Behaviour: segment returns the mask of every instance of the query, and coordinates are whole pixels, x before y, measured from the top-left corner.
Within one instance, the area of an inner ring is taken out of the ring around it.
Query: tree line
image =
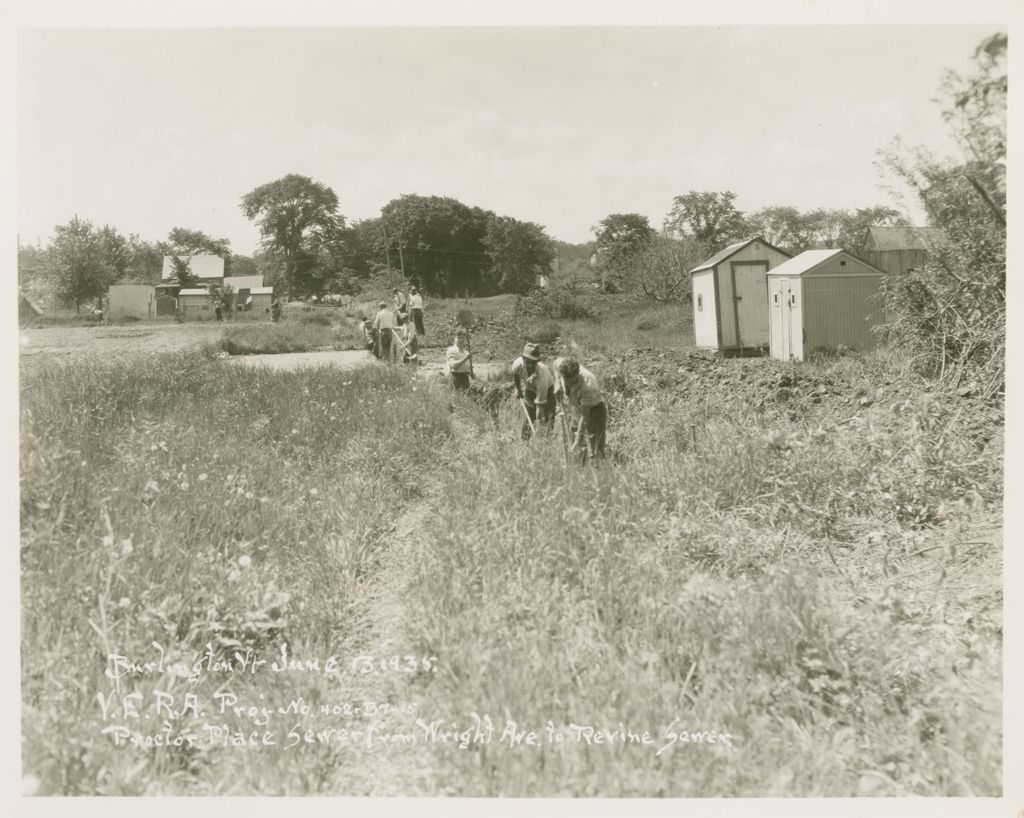
[[[524,293],[535,286],[538,275],[549,275],[557,246],[542,226],[467,205],[448,197],[404,195],[383,206],[379,217],[349,223],[339,211],[339,199],[331,187],[296,173],[259,186],[242,197],[241,209],[260,231],[260,250],[251,257],[231,253],[230,241],[212,237],[199,230],[174,227],[165,241],[148,242],[133,234],[125,237],[110,225],[98,226],[77,216],[57,227],[47,247],[19,247],[19,276],[26,289],[47,287],[61,302],[78,306],[101,298],[112,283],[125,280],[158,283],[164,256],[170,256],[177,283],[185,287],[195,283],[186,259],[189,255],[212,253],[225,259],[225,275],[263,275],[264,283],[289,298],[356,293],[373,278],[403,279],[434,296],[485,296],[500,293]]]
[[[158,282],[163,258],[212,253],[223,257],[230,275],[263,274],[264,282],[289,297],[358,292],[367,284],[401,277],[434,296],[484,296],[503,292],[524,293],[533,287],[538,275],[549,274],[554,258],[570,260],[560,275],[566,289],[591,282],[595,269],[606,289],[633,291],[661,301],[689,294],[688,271],[709,255],[738,240],[756,235],[793,254],[810,247],[839,247],[856,252],[868,227],[907,225],[899,211],[883,205],[853,210],[770,206],[747,214],[737,209],[734,191],[692,191],[675,197],[659,231],[637,213],[612,213],[593,228],[595,242],[582,246],[553,241],[543,227],[468,205],[449,197],[403,195],[385,204],[378,217],[347,223],[333,189],[308,177],[291,174],[255,188],[240,199],[242,212],[259,228],[260,250],[252,257],[231,254],[229,241],[179,226],[155,244],[76,217],[57,227],[48,247],[19,247],[19,271],[22,287],[44,284],[64,302],[77,305],[102,296],[109,284],[122,279]],[[960,157],[942,158],[896,141],[881,151],[879,165],[917,197],[927,215],[928,225],[942,228],[947,240],[932,249],[927,265],[885,282],[887,331],[898,345],[916,351],[922,363],[943,377],[977,377],[985,391],[1002,390],[1005,344],[1007,35],[997,32],[979,44],[970,74],[946,72],[940,86],[941,116],[962,149]]]

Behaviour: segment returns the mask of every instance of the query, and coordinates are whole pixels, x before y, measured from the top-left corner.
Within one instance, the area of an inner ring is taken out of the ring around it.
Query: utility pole
[[[381,220],[385,246],[386,262],[388,269],[391,269],[390,254],[385,221],[382,213],[382,218]]]
[[[399,241],[399,247],[400,263],[403,276],[405,276],[404,259],[403,250],[401,241]]]

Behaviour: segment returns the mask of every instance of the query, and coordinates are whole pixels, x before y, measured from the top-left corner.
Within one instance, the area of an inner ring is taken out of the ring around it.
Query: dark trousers
[[[452,380],[455,391],[468,391],[470,387],[470,373],[466,372],[452,372]]]
[[[589,456],[589,452],[592,452],[595,459],[603,459],[605,455],[605,442],[607,422],[607,406],[602,402],[583,412],[583,430],[582,451],[577,453],[577,457],[584,463]],[[575,440],[576,425],[574,424],[572,432]],[[590,445],[588,453],[587,444],[588,439]]]
[[[531,436],[531,423],[539,432],[541,424],[547,430],[553,428],[555,413],[554,402],[549,400],[547,403],[538,405],[528,398],[524,400],[527,413],[531,421],[528,424],[525,419],[522,425],[521,435],[523,440],[528,440]]]
[[[415,308],[411,310],[416,331],[418,335],[425,335],[425,330],[423,320],[423,310]]]
[[[381,328],[378,333],[377,357],[382,360],[386,360],[390,358],[390,354],[392,341],[392,330],[389,328]]]

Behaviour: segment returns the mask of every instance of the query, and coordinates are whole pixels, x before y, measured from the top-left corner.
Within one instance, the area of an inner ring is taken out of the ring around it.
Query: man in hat
[[[386,302],[382,301],[378,304],[379,310],[374,319],[372,329],[376,331],[377,345],[376,353],[378,358],[382,360],[390,359],[392,339],[392,332],[391,328],[395,326],[395,316],[387,307]]]
[[[574,425],[573,433],[576,440],[579,457],[584,461],[589,454],[596,458],[605,458],[605,438],[607,423],[607,407],[597,378],[589,371],[572,358],[565,358],[559,360],[557,381],[555,385],[556,400],[563,395],[578,414],[579,419]]]
[[[554,378],[549,366],[540,362],[540,350],[537,344],[526,343],[522,355],[513,361],[511,368],[517,398],[524,407],[529,420],[524,420],[522,428],[522,438],[528,440],[541,422],[549,430],[553,425],[555,415],[553,394]]]
[[[455,331],[454,344],[447,348],[446,355],[447,364],[452,377],[453,386],[458,391],[468,390],[470,386],[471,362],[471,353],[467,350],[468,342],[466,328],[460,327]]]

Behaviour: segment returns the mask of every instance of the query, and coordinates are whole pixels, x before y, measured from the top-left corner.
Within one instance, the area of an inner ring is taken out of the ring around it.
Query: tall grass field
[[[610,342],[596,368],[608,390],[611,460],[593,467],[567,466],[558,429],[527,444],[519,440],[520,408],[510,399],[494,415],[441,382],[385,366],[269,372],[179,356],[62,366],[32,361],[21,380],[21,492],[23,771],[38,795],[883,796],[994,796],[1001,793],[1001,436],[979,433],[976,414],[951,395],[873,386],[895,381],[878,360],[853,358],[794,367],[766,360],[718,362],[726,387],[690,388],[675,361],[644,368]],[[774,400],[751,400],[753,382],[772,384]]]

